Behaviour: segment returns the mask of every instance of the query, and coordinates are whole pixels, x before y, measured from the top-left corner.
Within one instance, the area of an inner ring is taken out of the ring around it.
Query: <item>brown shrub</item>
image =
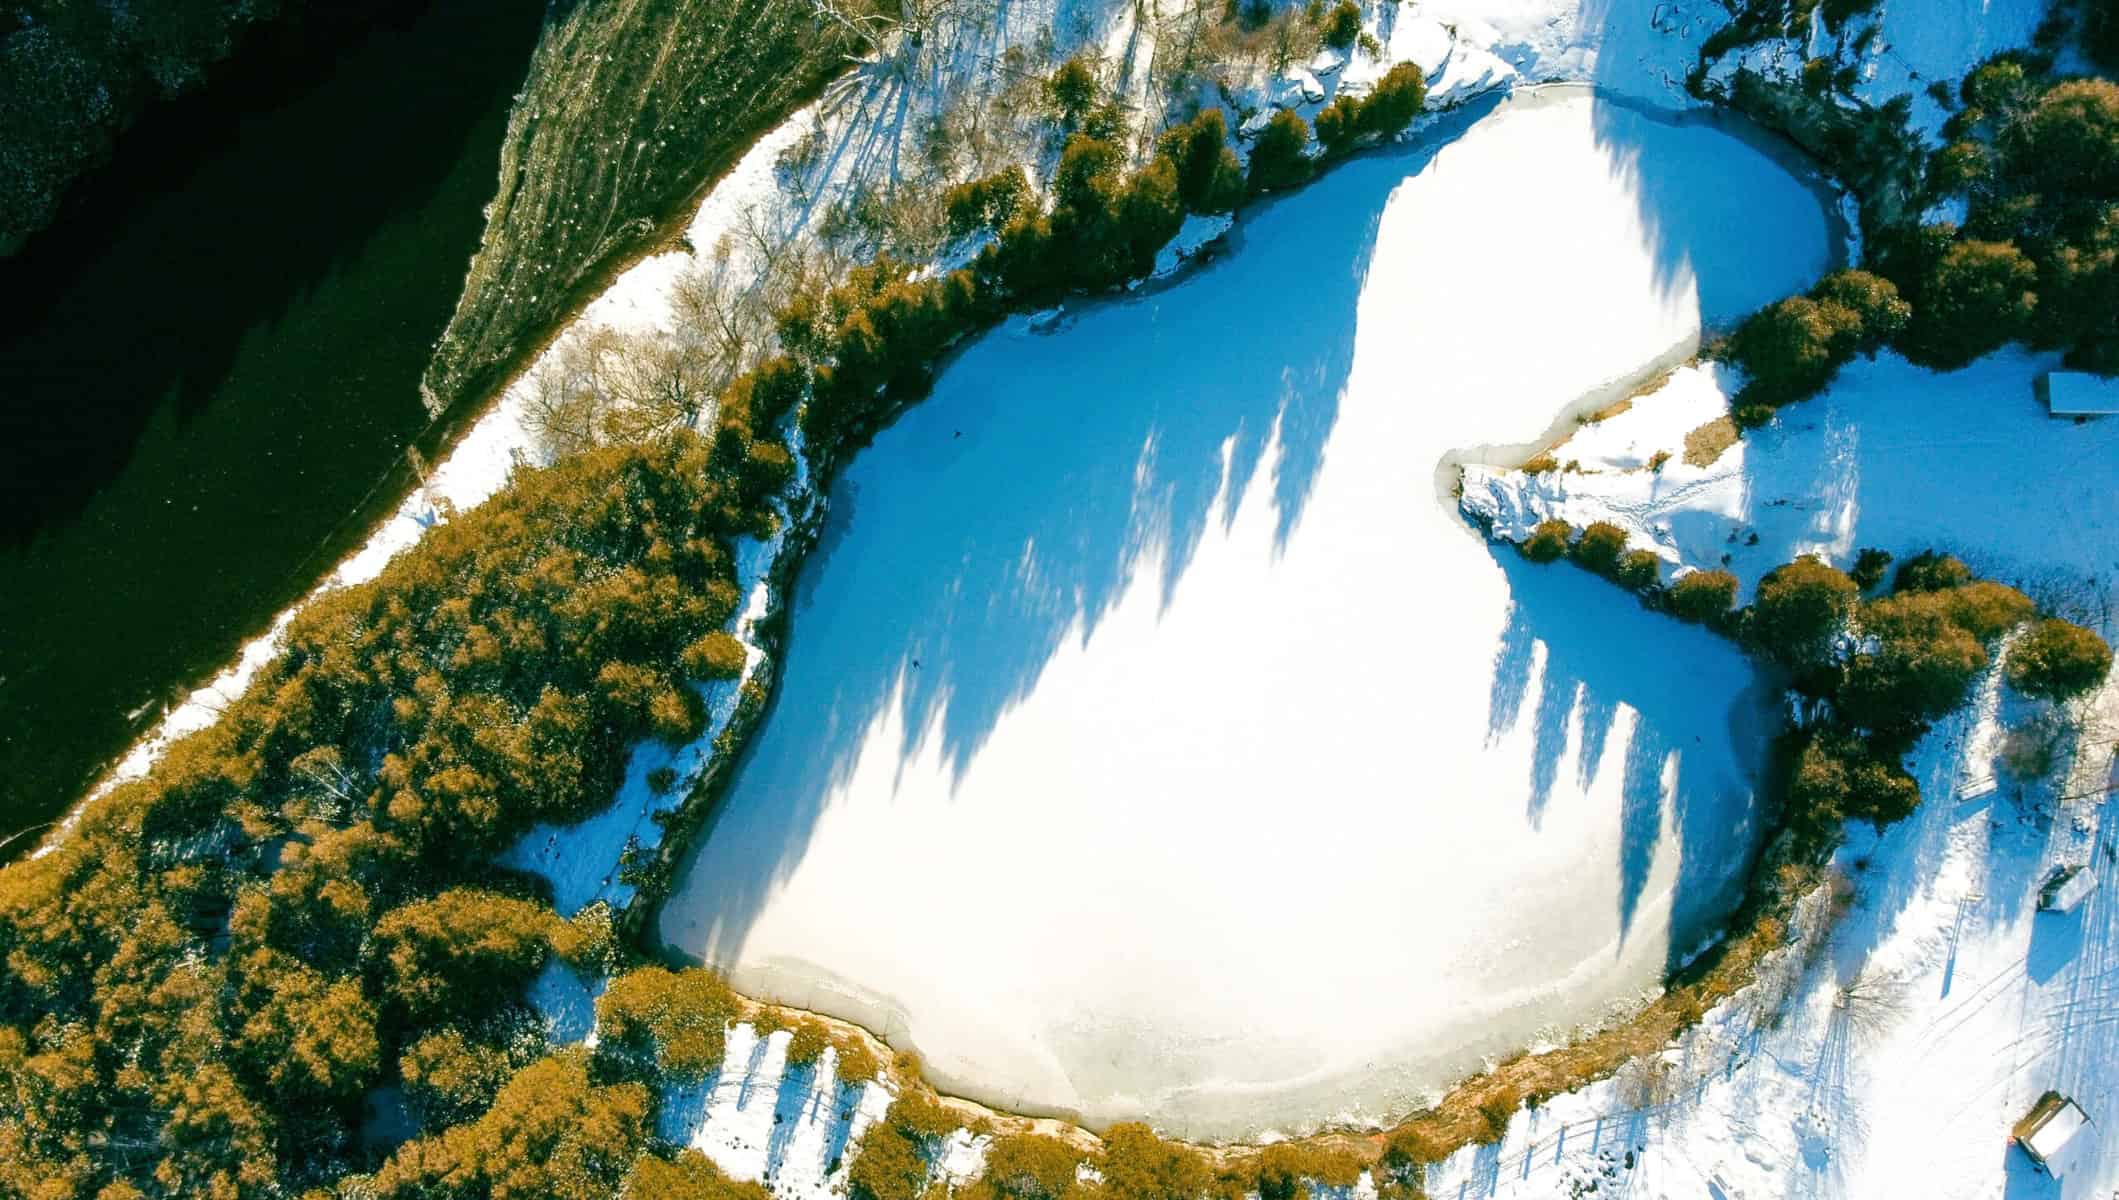
[[[1112,1127],[1104,1136],[1104,1147],[1098,1167],[1104,1181],[1102,1192],[1112,1200],[1197,1200],[1206,1192],[1211,1174],[1203,1156],[1191,1147],[1162,1139],[1146,1126],[1129,1122]]]
[[[1552,519],[1540,523],[1521,544],[1521,553],[1532,561],[1542,563],[1553,562],[1565,555],[1569,550],[1574,529],[1565,520]]]
[[[1068,1142],[1046,1135],[1019,1132],[997,1137],[987,1149],[983,1173],[966,1191],[967,1200],[1058,1200],[1073,1193],[1078,1189],[1077,1173],[1085,1158],[1084,1152]]]
[[[1633,550],[1625,553],[1619,560],[1613,577],[1622,585],[1637,591],[1645,591],[1660,582],[1661,559],[1649,550]]]
[[[1679,578],[1669,587],[1670,610],[1681,619],[1699,623],[1709,623],[1727,616],[1735,604],[1738,582],[1734,575],[1724,570],[1713,569],[1691,572]]]
[[[1627,542],[1627,533],[1620,527],[1610,522],[1596,521],[1584,528],[1573,546],[1572,553],[1577,562],[1588,569],[1607,576],[1615,575]]]
[[[810,1018],[800,1018],[793,1023],[787,1053],[787,1062],[800,1066],[812,1065],[820,1061],[824,1051],[829,1044],[829,1036],[822,1023]]]
[[[2099,685],[2110,671],[2113,653],[2104,639],[2092,630],[2058,618],[2043,619],[2009,651],[2007,671],[2010,684],[2025,695],[2058,700],[2082,694]]]

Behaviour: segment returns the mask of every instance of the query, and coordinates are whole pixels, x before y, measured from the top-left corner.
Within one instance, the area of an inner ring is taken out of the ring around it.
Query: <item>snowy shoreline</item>
[[[1156,298],[1089,302],[1045,335],[1018,321],[963,351],[935,388],[847,466],[817,573],[801,582],[776,707],[660,920],[672,948],[725,969],[740,990],[873,1025],[952,1092],[1011,1109],[1109,1122],[1148,1116],[1179,1134],[1216,1140],[1397,1119],[1482,1062],[1637,1006],[1705,934],[1695,913],[1736,882],[1703,834],[1743,823],[1694,814],[1697,859],[1680,868],[1675,826],[1648,835],[1635,896],[1601,865],[1622,855],[1614,822],[1624,776],[1671,804],[1704,805],[1747,796],[1724,716],[1750,676],[1733,653],[1705,642],[1686,651],[1729,665],[1727,697],[1666,704],[1643,678],[1600,679],[1589,733],[1557,736],[1542,835],[1487,863],[1477,887],[1436,866],[1410,881],[1366,860],[1340,863],[1344,883],[1228,896],[1257,854],[1241,830],[1275,828],[1279,853],[1305,862],[1364,855],[1331,831],[1372,824],[1372,851],[1435,841],[1514,846],[1522,798],[1485,794],[1532,770],[1532,724],[1428,700],[1491,683],[1492,651],[1479,635],[1532,580],[1496,563],[1404,459],[1551,422],[1556,397],[1577,398],[1719,321],[1821,273],[1832,257],[1829,216],[1814,194],[1745,144],[1569,89],[1480,107],[1400,149],[1360,157],[1243,220],[1261,234]],[[1160,695],[1170,680],[1194,680],[1217,695],[1347,694],[1393,726],[1495,751],[1436,756],[1432,782],[1373,808],[1379,771],[1347,711],[1246,706],[1258,730],[1202,697]],[[1249,349],[1182,387],[1157,375],[1156,356],[1112,348],[1229,326],[1210,296],[1314,278],[1303,305],[1245,336]],[[1610,170],[1604,137],[1711,164],[1746,187],[1641,214],[1633,185]],[[1507,195],[1529,215],[1536,192],[1488,177],[1530,165],[1572,187],[1577,213],[1496,248],[1450,236]],[[1444,571],[1472,610],[1427,618],[1463,632],[1448,656],[1357,601],[1409,593],[1405,571]],[[1565,281],[1538,294],[1529,327],[1551,343],[1537,364],[1506,351],[1517,333],[1465,328],[1536,261]],[[1111,925],[1124,912],[1124,944],[1054,980],[1020,951]],[[1330,913],[1391,914],[1356,987]],[[1501,921],[1492,950],[1464,947],[1407,915],[1438,909],[1437,888],[1454,896],[1467,937]],[[1111,1036],[1165,1062],[1106,1078],[1089,1065]],[[1303,632],[1257,645],[1239,680],[1219,652],[1242,628]],[[1709,235],[1742,211],[1770,265]],[[1185,1018],[1128,1006],[1202,991],[1223,999]],[[953,724],[994,722],[979,749],[945,750]],[[1668,746],[1664,766],[1620,769],[1636,739]],[[1288,829],[1273,796],[1314,795],[1312,819]],[[1312,748],[1307,786],[1282,781],[1288,743]],[[1361,678],[1297,683],[1310,662],[1346,662]],[[1194,409],[1130,400],[1130,390],[1219,398]],[[1212,762],[1244,763],[1245,786],[1189,777]],[[884,562],[894,583],[880,593],[842,580]],[[1237,1030],[1310,1030],[1267,1052]],[[880,809],[825,780],[873,778]],[[1542,695],[1546,657],[1530,657],[1520,686]],[[1574,701],[1523,699],[1563,726]],[[1557,936],[1564,948],[1550,979],[1534,948]],[[961,895],[1009,895],[1008,904],[963,912]],[[1172,970],[1194,981],[1164,992],[1144,982]],[[1556,633],[1523,624],[1524,656]],[[1409,546],[1377,542],[1401,524],[1418,533]],[[1194,503],[1224,516],[1194,534]],[[1195,862],[1181,848],[1205,836],[1216,850]],[[1360,995],[1393,1011],[1339,1012]],[[1220,972],[1288,984],[1235,987]],[[1233,403],[1234,448],[1215,413]],[[1681,869],[1688,908],[1669,913]],[[1107,569],[1094,548],[1137,558]],[[1221,828],[1194,810],[1210,794]],[[1093,765],[1063,746],[1099,746]],[[1150,904],[1141,885],[1184,900]],[[1327,629],[1368,646],[1350,654]],[[1555,671],[1581,665],[1555,647]]]
[[[42,856],[75,826],[84,807],[120,783],[143,776],[173,741],[211,725],[273,657],[292,618],[323,593],[374,579],[393,556],[414,544],[451,513],[476,506],[498,491],[515,465],[536,463],[535,438],[524,417],[531,378],[556,357],[561,341],[573,331],[601,325],[628,331],[656,327],[670,320],[672,281],[697,257],[692,251],[665,248],[646,250],[616,274],[609,286],[550,331],[539,347],[476,411],[415,486],[304,594],[274,615],[261,633],[241,643],[233,660],[166,709],[162,717],[114,758],[66,814],[43,830],[30,857]],[[774,164],[822,103],[813,100],[758,136],[728,170],[701,188],[696,207],[677,242],[706,247],[735,225],[743,206],[775,191]]]
[[[655,816],[678,806],[682,801],[648,796],[644,779],[656,766],[671,765],[686,783],[708,764],[711,739],[728,721],[739,686],[726,684],[709,697],[713,719],[702,742],[672,753],[663,748],[644,748],[629,767],[624,792],[611,809],[569,830],[541,829],[524,838],[508,861],[552,878],[565,913],[599,898],[623,907],[633,890],[617,880],[617,850],[627,847],[661,850],[650,840],[661,836]],[[463,507],[487,496],[505,477],[507,465],[519,460],[527,437],[506,395],[499,406],[479,422],[460,450],[437,468],[428,488],[408,499],[391,522],[320,585],[318,590],[371,578],[389,557],[443,517],[443,501]],[[1557,84],[1495,89],[1507,94],[1483,111],[1442,115],[1429,119],[1475,122],[1498,111],[1520,108],[1526,112],[1585,98],[1608,103],[1613,97],[1588,85]],[[765,580],[780,573],[787,543],[777,538],[774,543],[746,549],[741,570],[743,591],[752,598],[743,618],[747,628],[768,617],[778,600]],[[240,688],[269,655],[293,608],[276,620],[272,633],[248,646],[240,666],[198,694],[193,716],[206,715]],[[597,304],[610,308],[629,300],[631,317],[652,306],[652,286],[643,286],[631,297],[621,287]],[[155,741],[137,748],[124,767],[143,771],[163,742]],[[1675,126],[1686,123],[1644,104],[1622,104]],[[1080,311],[1126,302],[1134,297],[1092,298]],[[1159,284],[1166,288],[1191,271],[1177,267]],[[753,645],[746,680],[759,663],[760,651]],[[1554,419],[1559,422],[1584,401],[1579,400]],[[1300,192],[1284,199],[1299,203]],[[668,796],[683,795],[682,785]]]
[[[2112,1042],[2119,976],[2093,972],[2119,941],[2114,904],[2098,898],[2064,935],[2023,898],[2038,869],[2059,857],[2113,853],[2112,806],[2058,800],[2053,789],[1992,790],[1991,769],[2006,714],[1990,692],[1924,743],[1914,768],[1936,801],[1879,840],[1857,831],[1839,860],[1856,882],[1850,931],[1792,979],[1777,975],[1717,1007],[1669,1049],[1610,1079],[1516,1114],[1498,1143],[1467,1149],[1428,1172],[1431,1193],[1541,1197],[1615,1186],[1654,1197],[1867,1196],[1920,1188],[1936,1195],[2063,1194],[2030,1178],[2001,1141],[2025,1091],[2060,1083],[2101,1114],[2119,1110],[2119,1043]],[[803,1094],[781,1058],[786,1035],[745,1041],[738,1025],[728,1062],[709,1087],[669,1105],[662,1134],[701,1147],[739,1178],[766,1179],[782,1197],[825,1197],[844,1180],[821,1171],[888,1099],[876,1084],[859,1090],[857,1117],[801,1156],[777,1152],[781,1105],[797,1105],[807,1148],[810,1123],[847,1097],[818,1070]],[[1843,417],[1816,408],[1791,412],[1792,432],[1753,443],[1742,465],[1721,461],[1709,491],[1751,502],[1754,470],[1785,483],[1781,518],[1751,523],[1771,543],[1798,514],[1862,514],[1860,478],[1834,495],[1838,506],[1799,510],[1802,489],[1868,452],[1866,402],[1877,396],[1914,403],[1936,380],[1858,367]],[[1865,94],[1917,93],[1913,69],[1944,78],[1987,50],[2026,42],[2041,5],[2012,1],[1920,7],[1894,0],[1882,12],[1888,36],[1863,84]],[[1563,4],[1526,4],[1502,19],[1471,0],[1432,0],[1421,11],[1452,22],[1468,43],[1509,44],[1525,76],[1610,76],[1579,54],[1582,18]],[[1990,531],[2013,537],[2008,517],[2052,507],[2048,500],[1997,507],[1947,486],[1962,477],[1953,457],[1933,473],[1945,487],[1913,492],[1907,512],[1927,506],[1931,527],[1971,517],[1980,530],[1950,547],[1995,566]],[[1705,506],[1716,523],[1680,531],[1667,545],[1673,561],[1747,557],[1741,521]],[[1943,380],[1966,417],[1977,417],[1980,379],[2013,393],[2021,368],[2006,354]],[[1616,421],[1589,428],[1616,472],[1638,468],[1663,439]],[[1844,997],[1860,987],[1890,995],[1881,1033],[1855,1032]],[[1869,535],[1844,521],[1788,527],[1827,552]],[[2119,1156],[2109,1146],[2068,1183],[2069,1197],[2119,1178]],[[2089,786],[2110,761],[2092,748],[2073,763],[2068,793]],[[1646,67],[1666,59],[1613,30],[1606,57],[1624,49]],[[2109,478],[2109,457],[2070,457],[2069,469],[2090,478]],[[1977,457],[1982,430],[1968,425],[1945,449]],[[1925,453],[1917,421],[1895,443],[1899,455]],[[1908,546],[1923,538],[1902,516],[1886,526]],[[1667,72],[1660,93],[1642,70],[1643,89],[1685,102]],[[2099,721],[2119,721],[2115,688],[2106,688]],[[1933,102],[1916,94],[1923,124],[1932,125]],[[1657,4],[1658,37],[1670,11],[1694,6]]]

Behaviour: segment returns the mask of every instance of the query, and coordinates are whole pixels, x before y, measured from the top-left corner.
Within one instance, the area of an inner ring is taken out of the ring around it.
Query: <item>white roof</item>
[[[2088,1123],[2086,1115],[2070,1100],[2063,1100],[2050,1116],[2024,1139],[2024,1143],[2040,1160],[2051,1161]]]
[[[2083,867],[2074,870],[2052,887],[2045,907],[2062,912],[2070,912],[2095,889],[2097,882],[2095,875],[2089,868]]]
[[[2052,371],[2046,376],[2049,410],[2055,415],[2080,415],[2119,414],[2119,379],[2110,379],[2082,372],[2066,371]]]

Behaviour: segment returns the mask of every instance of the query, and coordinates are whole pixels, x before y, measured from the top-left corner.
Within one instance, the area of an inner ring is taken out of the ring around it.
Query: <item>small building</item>
[[[2063,1151],[2090,1123],[2086,1114],[2070,1099],[2055,1091],[2047,1091],[2013,1130],[2013,1140],[2040,1169],[2053,1174]]]
[[[2081,865],[2057,867],[2039,892],[2039,906],[2041,910],[2063,913],[2072,912],[2097,887],[2097,879],[2089,867]]]
[[[2050,415],[2078,417],[2119,414],[2119,379],[2107,378],[2083,372],[2055,370],[2042,375],[2034,386],[2048,405]]]
[[[1997,776],[1990,775],[1983,778],[1960,783],[1957,794],[1957,804],[1967,807],[1991,800],[1998,790],[1999,782]]]

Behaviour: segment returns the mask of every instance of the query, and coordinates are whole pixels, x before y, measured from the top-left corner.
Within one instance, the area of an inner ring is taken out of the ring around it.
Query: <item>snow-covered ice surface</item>
[[[1226,1137],[1396,1115],[1481,1060],[1623,1008],[1709,930],[1745,860],[1755,716],[1748,666],[1723,643],[1605,600],[1595,581],[1496,559],[1435,492],[1439,459],[1471,443],[1534,438],[1569,401],[1611,389],[1736,312],[1808,284],[1829,261],[1828,219],[1814,192],[1743,140],[1562,89],[1457,114],[1410,149],[1358,159],[1240,225],[1233,251],[1180,286],[1136,302],[1092,306],[1044,336],[1022,324],[974,345],[835,485],[827,533],[802,575],[776,707],[661,919],[667,942],[727,967],[741,989],[854,1018],[920,1051],[931,1079],[1019,1111],[1077,1111],[1097,1124],[1144,1114],[1187,1135]]]
[[[2069,924],[2031,915],[2025,887],[2051,861],[2082,859],[2114,839],[2104,810],[2073,801],[2050,830],[2019,817],[2012,785],[1990,798],[1934,805],[1878,843],[1854,847],[1860,902],[1823,968],[1806,980],[1790,1019],[1768,1034],[1752,1026],[1758,995],[1728,1006],[1671,1054],[1684,1094],[1645,1106],[1625,1082],[1600,1086],[1520,1116],[1503,1145],[1465,1152],[1429,1181],[1436,1196],[1580,1194],[1586,1186],[1667,1197],[2103,1195],[2119,1183],[2107,1129],[2119,1107],[2113,947],[2119,911],[2101,890]],[[2078,451],[1996,467],[1992,455],[2035,422],[2013,407],[1984,445],[1976,393],[2016,406],[2038,361],[2005,354],[1940,380],[1891,361],[1856,368],[1812,414],[1798,410],[1703,474],[1696,517],[1665,503],[1665,516],[1699,532],[1658,543],[1671,559],[1727,554],[1747,583],[1785,549],[1917,544],[1925,516],[1953,549],[1990,570],[2051,568],[2044,594],[2094,609],[2104,598],[2066,582],[2073,563],[2110,574],[2109,512],[2043,489],[2053,481],[2109,479],[2114,421],[2066,429]],[[1619,94],[1683,107],[1682,79],[1703,39],[1727,18],[1713,0],[1428,0],[1366,6],[1365,25],[1388,49],[1380,61],[1358,52],[1335,75],[1311,65],[1329,89],[1364,91],[1394,61],[1420,61],[1441,104],[1521,81],[1581,80]],[[811,126],[830,136],[829,184],[876,179],[919,134],[894,77],[874,69],[768,136],[707,199],[689,237],[703,251],[761,207],[792,237],[823,208],[792,194],[773,164]],[[1943,113],[1922,91],[1997,50],[2029,43],[2043,0],[1883,0],[1880,36],[1853,52],[1861,17],[1839,53],[1857,66],[1863,100],[1912,95],[1915,127],[1932,131]],[[673,1106],[664,1133],[699,1145],[742,1177],[767,1176],[783,1197],[831,1195],[835,1158],[856,1142],[853,1120],[774,1158],[771,1136],[749,1128],[760,1094],[798,1093],[804,1121],[844,1112],[846,1099],[779,1070],[772,1051],[736,1059],[699,1102]],[[364,579],[431,525],[493,493],[514,461],[535,454],[514,392],[494,408],[326,587]],[[1133,29],[1130,4],[1011,4],[1004,27],[960,35],[929,82],[959,77],[1044,28],[1058,31],[1062,50],[1086,37],[1116,51],[1154,43]],[[2069,1089],[2099,1120],[2087,1162],[2070,1165],[2063,1187],[2034,1176],[2002,1147],[2007,1124],[2047,1085]],[[1663,399],[1576,441],[1570,454],[1627,465],[1717,412],[1720,380],[1683,371]],[[652,834],[638,762],[617,809],[541,852],[564,896],[608,895],[619,849],[635,831]],[[139,774],[173,737],[208,724],[268,658],[285,617],[226,672],[171,713],[113,774]],[[1937,732],[1915,764],[1933,797],[1990,768],[1993,702]],[[583,320],[636,328],[666,319],[668,286],[689,255],[663,255],[626,274]],[[1839,981],[1863,978],[1868,961],[1909,1001],[1880,1036],[1830,1002]],[[1941,448],[1934,471],[1833,480],[1825,457],[1798,469],[1772,464],[1847,450],[1859,470],[1889,437],[1909,461]],[[557,965],[533,989],[560,1040],[586,1035],[591,994]],[[1815,509],[1749,504],[1738,466],[1788,492],[1806,470],[1838,498]],[[1246,310],[1243,329],[1301,314],[1321,300],[1312,278]],[[1262,891],[1301,892],[1318,874],[1298,860],[1252,875]],[[1608,646],[1631,626],[1597,624],[1610,601],[1594,588],[1580,593],[1581,622]],[[1829,44],[1820,34],[1811,45],[1765,47],[1746,62],[1790,70]],[[1871,422],[1845,404],[1865,382],[1906,420]],[[1466,238],[1504,241],[1527,216],[1480,217]],[[1938,393],[1961,419],[1938,429],[1911,420]],[[2093,753],[2074,768],[2075,792],[2109,786]],[[1005,911],[1013,895],[962,895],[962,910]],[[1722,520],[1764,528],[1759,546],[1729,541]],[[1460,290],[1464,273],[1436,260],[1429,287]],[[1147,96],[1149,72],[1126,64],[1129,100]],[[1643,629],[1638,645],[1668,653],[1669,633]],[[1532,435],[1483,421],[1472,439]],[[1276,463],[1303,438],[1284,418]],[[1258,456],[1259,431],[1247,428],[1233,446]],[[1417,363],[1402,373],[1409,389],[1433,380]],[[1544,264],[1517,281],[1522,292],[1544,284]],[[1415,849],[1403,861],[1427,870],[1437,856]],[[1535,669],[1551,672],[1551,644],[1533,653]],[[1667,498],[1647,497],[1644,531]],[[880,1106],[881,1089],[867,1088],[855,1104]],[[1587,502],[1580,477],[1564,503]]]

